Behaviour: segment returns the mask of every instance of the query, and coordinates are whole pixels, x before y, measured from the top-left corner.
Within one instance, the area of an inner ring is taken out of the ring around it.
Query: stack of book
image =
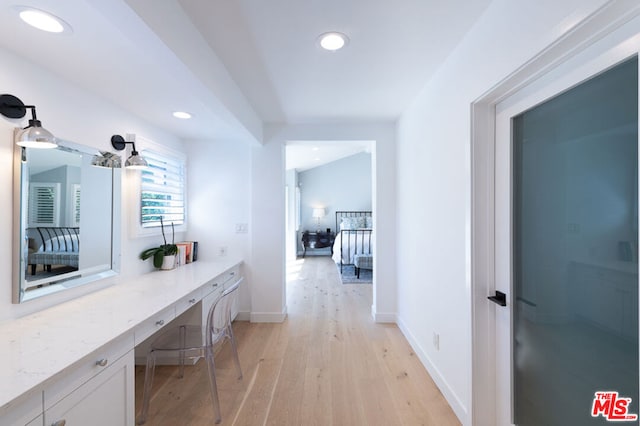
[[[197,260],[198,245],[198,241],[184,241],[176,243],[178,247],[178,252],[176,261],[177,265],[175,266],[181,266],[193,262]]]

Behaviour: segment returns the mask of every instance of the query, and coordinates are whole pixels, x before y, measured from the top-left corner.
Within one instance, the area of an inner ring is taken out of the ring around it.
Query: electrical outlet
[[[235,229],[236,233],[247,233],[248,231],[248,224],[246,223],[238,223],[235,225]]]
[[[436,350],[439,351],[440,347],[439,338],[439,334],[434,332],[433,335],[433,344]]]
[[[226,256],[227,254],[227,247],[225,246],[221,246],[219,249],[219,256]]]

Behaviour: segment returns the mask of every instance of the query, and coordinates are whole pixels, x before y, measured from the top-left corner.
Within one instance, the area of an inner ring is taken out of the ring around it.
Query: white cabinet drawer
[[[198,288],[192,292],[188,295],[179,300],[176,304],[175,311],[175,316],[177,317],[187,310],[194,306],[201,300],[202,296],[202,288]]]
[[[31,422],[25,425],[27,426],[42,426],[44,423],[44,416],[41,414]]]
[[[134,333],[135,341],[135,345],[138,345],[150,336],[158,331],[175,318],[175,306],[171,306],[152,316],[136,327]]]
[[[37,420],[41,421],[38,425],[42,426],[43,400],[42,391],[40,390],[22,396],[9,404],[0,410],[0,424],[7,425],[27,425],[38,424]]]
[[[221,290],[231,285],[238,278],[240,274],[239,265],[237,265],[217,276],[202,287],[203,291],[202,297],[206,296],[215,290]]]
[[[135,411],[134,406],[135,395],[134,386],[134,374],[133,351],[129,352],[116,361],[112,363],[90,380],[78,388],[67,393],[60,401],[46,409],[44,413],[44,425],[63,424],[67,426],[82,426],[86,425],[99,426],[110,426],[114,425],[129,426],[134,426]],[[45,405],[49,405],[46,393],[45,394]]]
[[[235,266],[223,274],[224,287],[225,289],[231,286],[231,285],[235,283],[240,276],[239,266]]]
[[[128,333],[109,343],[77,363],[63,371],[61,377],[51,385],[46,387],[44,391],[45,406],[45,410],[55,404],[72,391],[88,381],[103,371],[133,349],[134,342],[132,333]]]
[[[218,276],[203,286],[201,287],[202,291],[202,296],[203,298],[210,294],[214,292],[220,292],[224,287],[224,282],[222,278],[224,276]]]

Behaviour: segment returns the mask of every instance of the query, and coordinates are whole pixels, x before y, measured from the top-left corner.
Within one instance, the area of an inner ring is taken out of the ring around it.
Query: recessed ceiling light
[[[347,44],[348,40],[347,35],[337,32],[329,32],[322,34],[319,38],[320,46],[326,50],[332,51],[336,51],[342,48]]]
[[[15,8],[18,12],[21,19],[29,25],[40,30],[53,33],[71,33],[72,29],[70,25],[63,20],[45,11],[25,6],[17,6]]]
[[[312,150],[314,151],[318,151],[319,149],[319,147],[313,147]]]
[[[180,119],[189,119],[193,116],[190,113],[181,111],[175,111],[174,113],[173,111],[173,116]]]

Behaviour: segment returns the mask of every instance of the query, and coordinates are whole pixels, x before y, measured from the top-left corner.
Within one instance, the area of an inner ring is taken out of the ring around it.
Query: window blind
[[[161,217],[165,225],[172,223],[179,226],[185,222],[185,160],[173,158],[151,151],[144,150],[142,154],[149,166],[141,172],[141,224],[143,228],[159,227]]]
[[[78,184],[73,184],[73,201],[72,211],[73,213],[72,224],[75,228],[80,226],[81,197],[81,186]]]
[[[35,182],[30,184],[28,212],[29,218],[29,226],[33,227],[38,226],[59,226],[59,205],[60,183],[45,183]]]

